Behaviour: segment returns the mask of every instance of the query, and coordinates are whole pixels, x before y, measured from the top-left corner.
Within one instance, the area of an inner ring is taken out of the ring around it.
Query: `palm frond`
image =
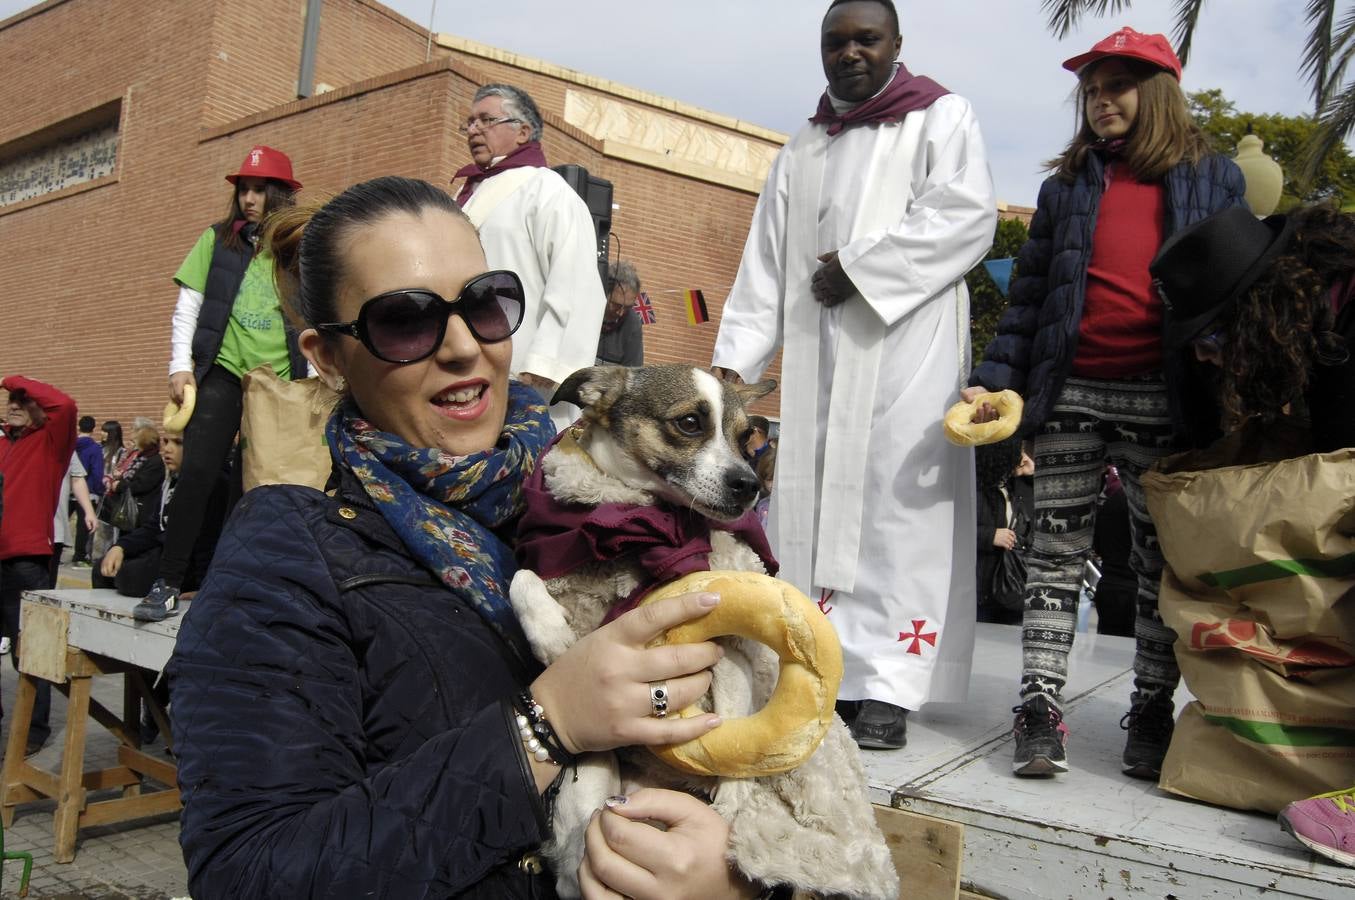
[[[1355,84],[1344,87],[1339,93],[1331,96],[1319,115],[1319,128],[1301,154],[1297,181],[1302,192],[1306,192],[1316,179],[1328,155],[1355,130]]]
[[[1308,0],[1306,19],[1309,25],[1308,35],[1302,54],[1299,72],[1307,80],[1311,82],[1315,110],[1320,110],[1327,98],[1325,94],[1333,53],[1332,34],[1335,15],[1335,0]]]
[[[1332,97],[1342,89],[1349,66],[1355,58],[1355,7],[1342,17],[1330,39],[1326,54],[1326,76],[1320,84],[1314,84],[1315,114],[1319,115]]]
[[[1131,6],[1132,0],[1042,0],[1041,7],[1047,16],[1047,27],[1055,37],[1062,39],[1075,29],[1084,15],[1103,16],[1116,13]]]
[[[1183,66],[1187,63],[1195,29],[1205,0],[1177,0],[1176,17],[1176,23],[1174,29],[1174,38],[1177,44],[1177,54]]]

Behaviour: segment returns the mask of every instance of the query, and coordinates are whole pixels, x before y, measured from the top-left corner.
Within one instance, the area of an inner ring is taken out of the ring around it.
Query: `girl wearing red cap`
[[[1061,699],[1074,632],[1084,563],[1092,546],[1097,494],[1106,462],[1118,467],[1128,500],[1133,546],[1131,565],[1138,579],[1134,694],[1122,725],[1129,732],[1123,758],[1125,774],[1156,780],[1174,727],[1172,694],[1180,678],[1172,648],[1176,636],[1157,614],[1157,585],[1163,563],[1140,486],[1140,475],[1157,459],[1186,445],[1201,423],[1184,414],[1181,360],[1163,350],[1164,307],[1149,273],[1149,264],[1167,237],[1221,209],[1243,205],[1244,179],[1233,162],[1214,153],[1190,116],[1179,82],[1181,65],[1164,36],[1123,28],[1063,65],[1079,77],[1079,122],[1073,139],[1048,166],[1053,173],[1042,186],[1028,242],[1020,253],[1007,313],[963,395],[969,401],[982,390],[1016,389],[1025,399],[1021,433],[1035,439],[1035,532],[1023,611],[1021,705],[1016,708],[1014,772],[1018,775],[1051,775],[1068,770]],[[976,419],[996,416],[985,410]]]
[[[233,187],[225,218],[204,231],[174,276],[180,293],[173,317],[169,382],[170,399],[193,410],[184,432],[183,457],[178,484],[166,514],[175,526],[167,533],[159,574],[148,596],[133,611],[138,620],[160,620],[175,610],[212,491],[227,463],[240,424],[242,404],[241,375],[259,366],[268,365],[282,378],[301,378],[307,367],[297,347],[295,332],[287,327],[272,278],[272,259],[255,249],[264,216],[291,205],[301,183],[294,178],[289,157],[272,147],[257,145],[250,150],[238,170],[225,178]],[[232,466],[232,501],[240,495],[238,467]]]

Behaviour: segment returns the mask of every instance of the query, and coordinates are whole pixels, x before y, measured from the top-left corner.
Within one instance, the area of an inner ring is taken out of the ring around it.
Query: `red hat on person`
[[[1076,73],[1089,64],[1107,57],[1122,57],[1140,60],[1168,71],[1180,82],[1183,66],[1165,36],[1161,34],[1144,34],[1127,27],[1123,27],[1093,46],[1091,50],[1068,59],[1062,64],[1065,69]]]
[[[238,172],[225,176],[227,181],[235,185],[240,177],[256,177],[275,180],[287,185],[293,191],[299,190],[303,185],[294,179],[291,161],[285,153],[264,145],[255,145],[248,153]]]

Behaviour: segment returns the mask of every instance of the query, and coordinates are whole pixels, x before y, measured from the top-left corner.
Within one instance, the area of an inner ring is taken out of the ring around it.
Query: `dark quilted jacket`
[[[1076,350],[1097,211],[1104,187],[1104,165],[1099,153],[1088,153],[1087,164],[1072,184],[1051,176],[1042,185],[1029,236],[1017,259],[1017,277],[1010,288],[1009,307],[999,322],[997,334],[969,381],[991,390],[1014,389],[1025,401],[1021,430],[1024,437],[1035,433],[1048,417],[1070,371]],[[1230,159],[1211,155],[1195,166],[1181,162],[1166,177],[1167,236],[1222,209],[1242,204],[1245,187],[1242,173]],[[1212,426],[1208,402],[1203,396],[1186,396],[1180,387],[1185,358],[1167,360],[1165,374],[1172,391],[1172,416],[1181,435]]]
[[[535,674],[530,664],[515,664],[505,643],[412,558],[349,473],[344,472],[334,497],[300,486],[263,486],[244,497],[223,536],[206,583],[186,615],[170,667],[174,738],[183,803],[181,838],[195,900],[219,898],[554,898],[550,875],[528,876],[518,862],[544,838],[543,810],[506,700]]]

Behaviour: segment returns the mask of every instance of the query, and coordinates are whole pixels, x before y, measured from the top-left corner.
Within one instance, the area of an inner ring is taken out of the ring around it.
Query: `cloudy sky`
[[[784,132],[795,131],[811,113],[824,84],[818,53],[818,29],[827,0],[499,0],[488,3],[460,0],[387,0],[389,5],[416,22],[432,27],[657,93]],[[897,0],[904,39],[902,57],[912,71],[930,75],[973,102],[984,131],[999,197],[1011,204],[1033,205],[1041,178],[1041,162],[1056,153],[1071,136],[1074,122],[1070,96],[1075,81],[1059,64],[1126,23],[1142,31],[1171,32],[1171,0],[1133,0],[1132,12],[1109,19],[1089,18],[1075,34],[1060,42],[1047,35],[1039,0]],[[1212,0],[1205,5],[1184,84],[1187,91],[1218,87],[1243,111],[1305,114],[1311,103],[1297,73],[1304,27],[1300,0]],[[31,4],[25,0],[0,0],[0,19]]]

